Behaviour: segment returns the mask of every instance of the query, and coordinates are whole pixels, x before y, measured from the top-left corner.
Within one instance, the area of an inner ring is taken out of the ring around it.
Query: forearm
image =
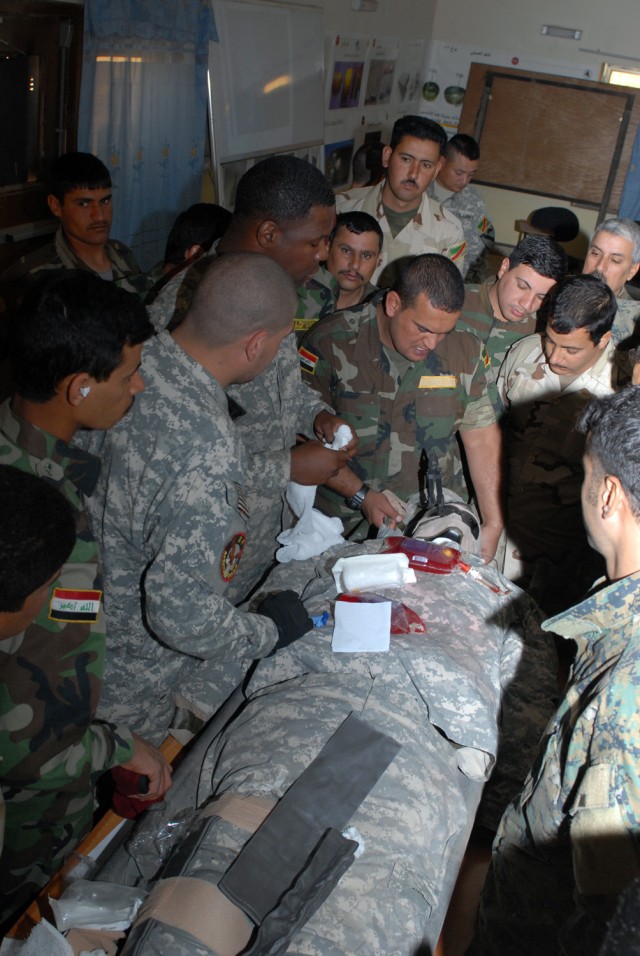
[[[475,492],[478,507],[483,525],[488,525],[502,529],[504,525],[503,494],[502,486],[503,482],[502,440],[500,427],[496,424],[489,426],[460,432],[467,460],[469,472]]]

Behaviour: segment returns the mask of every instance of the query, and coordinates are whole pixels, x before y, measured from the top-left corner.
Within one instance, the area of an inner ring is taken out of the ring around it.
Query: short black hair
[[[472,161],[478,160],[480,156],[480,152],[479,145],[475,139],[467,134],[462,134],[458,133],[450,138],[445,148],[445,154],[447,159],[451,159],[454,151],[462,155]]]
[[[460,311],[464,302],[465,292],[464,284],[460,271],[451,260],[440,254],[429,253],[411,258],[407,257],[402,262],[398,276],[392,288],[398,295],[404,307],[411,307],[421,293],[425,293],[432,306],[437,309],[451,313]]]
[[[155,334],[145,308],[137,296],[87,270],[62,270],[30,282],[19,309],[10,319],[9,355],[16,393],[26,400],[42,403],[52,398],[59,383],[69,375],[85,372],[98,381],[105,381],[122,362],[124,346],[138,345]]]
[[[354,234],[359,235],[368,232],[373,232],[377,235],[379,242],[379,250],[382,250],[383,240],[383,233],[378,221],[368,213],[361,211],[344,212],[337,215],[335,224],[329,238],[329,246],[335,238],[337,231],[340,227],[344,227]]]
[[[439,145],[441,155],[443,155],[447,140],[446,134],[442,126],[426,117],[417,115],[407,115],[398,119],[393,126],[390,145],[393,150],[406,135],[422,140],[433,141]]]
[[[640,518],[640,387],[631,385],[616,393],[593,399],[582,412],[576,424],[576,429],[587,437],[585,450],[604,473],[618,477],[636,520]]]
[[[112,184],[109,171],[102,161],[92,154],[81,152],[68,152],[54,160],[49,169],[47,180],[48,192],[54,195],[62,204],[67,193],[74,189],[105,189],[110,188]]]
[[[379,141],[361,145],[353,156],[352,165],[352,176],[353,180],[366,186],[376,185],[384,177],[384,168],[382,160],[385,144]]]
[[[231,219],[231,213],[225,208],[213,203],[196,203],[180,213],[177,217],[168,235],[164,256],[165,263],[176,265],[181,264],[185,257],[185,250],[194,245],[200,245],[205,252],[209,251],[214,241],[222,237],[228,226]]]
[[[315,206],[331,207],[335,205],[335,195],[324,175],[318,168],[306,161],[290,155],[279,155],[266,158],[245,172],[238,183],[233,218],[246,219],[270,219],[278,223],[305,220]]]
[[[509,264],[509,270],[519,265],[527,265],[541,276],[558,281],[566,276],[568,265],[568,257],[563,248],[554,240],[546,236],[537,236],[532,235],[523,237],[510,254],[508,258]]]
[[[44,480],[10,465],[0,465],[0,512],[2,516],[2,532],[0,536],[0,612],[19,612],[29,595],[46,583],[65,562],[72,551],[76,538],[76,529],[73,511],[70,504],[57,489]]]
[[[615,296],[611,289],[600,279],[593,275],[580,275],[566,277],[551,288],[539,312],[540,318],[559,334],[567,334],[577,329],[586,328],[593,343],[597,345],[605,334],[611,330],[617,309]]]

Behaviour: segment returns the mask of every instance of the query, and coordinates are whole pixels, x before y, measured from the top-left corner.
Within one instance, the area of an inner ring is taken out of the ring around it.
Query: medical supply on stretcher
[[[467,574],[496,594],[508,594],[510,590],[495,583],[482,573],[481,569],[463,560],[460,551],[447,542],[440,543],[407,537],[399,535],[390,535],[384,538],[382,550],[382,554],[402,554],[407,556],[410,568],[433,574],[450,574],[454,572],[461,572]]]
[[[411,608],[401,602],[391,600],[391,634],[425,634],[427,629],[421,617]],[[343,593],[338,595],[336,600],[340,602],[359,603],[370,603],[389,602],[388,598],[373,592],[360,592],[356,594],[350,593]]]
[[[409,559],[406,554],[398,552],[383,554],[368,554],[345,558],[341,558],[333,565],[332,572],[337,590],[351,592],[364,590],[397,587],[416,582],[415,574],[410,565]]]

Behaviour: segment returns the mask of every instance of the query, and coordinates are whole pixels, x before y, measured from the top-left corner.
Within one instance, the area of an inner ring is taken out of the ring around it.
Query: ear
[[[640,262],[633,264],[629,272],[625,281],[627,282],[631,280],[637,273],[640,266]]]
[[[382,164],[384,168],[388,168],[389,161],[393,151],[391,146],[385,146],[383,150],[382,159]]]
[[[601,488],[601,512],[603,520],[607,520],[613,517],[615,513],[626,500],[626,497],[617,477],[610,475],[605,475]]]
[[[498,279],[502,277],[509,269],[510,262],[508,258],[504,258],[498,271],[497,276]]]
[[[445,157],[441,155],[438,161],[435,166],[435,172],[433,178],[436,178],[439,174],[446,162]]]
[[[60,219],[62,210],[61,209],[61,204],[59,200],[52,194],[47,195],[47,201],[49,208],[51,212],[56,218]]]
[[[204,255],[205,251],[203,247],[199,244],[195,243],[186,249],[185,252],[184,259],[187,261],[194,261],[198,259]]]
[[[606,348],[612,336],[612,331],[607,331],[609,332],[604,333],[601,338],[597,345],[597,348],[602,351]]]
[[[391,289],[387,294],[384,301],[384,306],[385,314],[390,318],[394,316],[401,308],[401,301],[398,293]]]
[[[245,341],[245,353],[249,362],[253,362],[257,359],[261,352],[267,337],[267,330],[258,330],[247,337]]]
[[[258,245],[267,252],[277,244],[281,231],[277,223],[271,220],[263,220],[258,226],[256,234]]]
[[[67,402],[74,407],[77,407],[87,400],[88,395],[83,395],[81,389],[91,388],[93,381],[87,373],[82,372],[71,375],[62,381],[58,387],[58,391],[60,395],[65,397]]]

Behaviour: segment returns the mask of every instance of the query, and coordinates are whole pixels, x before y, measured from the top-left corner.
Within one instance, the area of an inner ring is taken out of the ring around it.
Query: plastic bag
[[[456,570],[462,570],[460,559],[460,550],[450,545],[438,544],[420,539],[416,539],[398,535],[389,536],[384,539],[381,553],[400,553],[408,556],[410,568],[433,574],[449,574]]]
[[[73,882],[63,893],[59,899],[48,898],[56,921],[57,928],[61,931],[72,928],[99,929],[123,931],[129,928],[147,895],[147,891],[117,884],[79,879]]]
[[[426,626],[418,614],[412,609],[401,602],[391,601],[391,634],[426,634]],[[360,592],[356,594],[346,593],[339,594],[336,600],[353,603],[371,603],[388,602],[390,598],[371,592]]]

